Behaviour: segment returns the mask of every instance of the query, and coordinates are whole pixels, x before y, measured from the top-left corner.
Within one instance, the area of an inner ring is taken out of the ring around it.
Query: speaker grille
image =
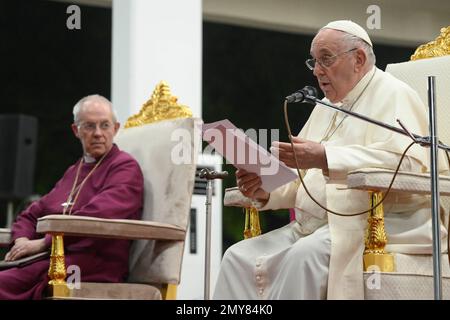
[[[38,120],[34,117],[18,114],[12,115],[0,115],[0,199],[5,199],[10,200],[24,198],[30,196],[33,191],[34,174],[36,151]]]

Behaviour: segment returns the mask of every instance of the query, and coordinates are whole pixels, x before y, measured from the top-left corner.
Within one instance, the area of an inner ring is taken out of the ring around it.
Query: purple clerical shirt
[[[127,153],[119,150],[118,146],[114,145],[110,151],[100,164],[86,181],[72,210],[72,215],[86,216],[115,219],[140,219],[143,202],[143,177],[138,163]],[[78,237],[66,237],[64,240],[66,259],[66,266],[73,264],[80,268],[82,281],[99,282],[121,282],[127,277],[129,252],[131,241],[125,240]],[[62,213],[63,208],[62,204],[66,202],[74,182],[80,160],[67,170],[62,178],[48,194],[32,204],[20,214],[12,227],[12,241],[20,237],[26,237],[30,239],[42,238],[44,236],[36,233],[37,219],[45,215]],[[48,280],[46,274],[49,261],[39,261],[28,266],[21,268],[15,268],[0,272],[0,299],[14,299],[39,298]],[[78,180],[78,184],[87,176],[96,163],[82,163]],[[26,272],[33,273],[34,277],[29,278],[25,276]],[[46,243],[51,244],[51,237],[46,236]],[[17,280],[21,283],[12,283]]]

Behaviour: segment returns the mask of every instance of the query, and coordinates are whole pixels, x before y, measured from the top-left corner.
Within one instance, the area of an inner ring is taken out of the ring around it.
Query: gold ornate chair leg
[[[259,218],[259,214],[258,210],[254,207],[248,207],[246,208],[245,209],[245,217],[244,238],[246,239],[251,238],[257,236],[261,234],[260,222]]]
[[[177,286],[178,285],[170,284],[164,284],[161,290],[162,299],[165,300],[176,300]]]
[[[245,222],[243,236],[244,234],[244,239],[247,239],[253,237],[251,236],[250,223],[250,208],[243,208],[244,211],[245,209]]]
[[[56,234],[52,236],[52,244],[50,260],[50,264],[49,268],[48,275],[50,279],[49,283],[48,292],[50,298],[65,298],[70,296],[70,291],[65,280],[66,278],[66,272],[64,252],[63,234]]]
[[[258,210],[254,207],[251,207],[250,210],[250,228],[252,236],[253,237],[259,236],[261,234],[260,221],[259,214]]]
[[[366,231],[365,248],[363,259],[364,263],[364,271],[371,271],[375,265],[378,271],[385,272],[391,272],[395,271],[394,261],[394,257],[392,254],[385,251],[385,247],[388,242],[384,226],[384,215],[383,206],[382,204],[369,213],[368,222],[368,227]],[[369,191],[370,201],[370,206],[373,207],[382,199],[383,193],[378,191]]]

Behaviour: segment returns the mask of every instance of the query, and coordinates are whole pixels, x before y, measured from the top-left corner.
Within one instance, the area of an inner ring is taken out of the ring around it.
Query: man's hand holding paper
[[[277,156],[284,164],[291,168],[296,168],[297,166],[295,162],[294,151],[298,160],[299,169],[305,169],[316,168],[324,170],[328,170],[327,160],[324,146],[322,144],[297,137],[291,137],[294,145],[294,150],[293,150],[290,142],[282,142],[274,141],[270,150],[272,154]]]
[[[226,119],[212,123],[203,125],[203,139],[209,143],[214,149],[226,159],[228,163],[232,164],[237,168],[247,172],[253,173],[261,178],[261,189],[269,193],[281,186],[290,182],[298,178],[296,173],[245,134],[245,133],[233,125],[229,120]]]
[[[267,192],[261,188],[262,184],[261,177],[254,173],[245,171],[244,169],[238,169],[236,172],[236,179],[237,185],[242,194],[247,197],[252,199],[256,199],[263,202],[267,201],[271,194]]]

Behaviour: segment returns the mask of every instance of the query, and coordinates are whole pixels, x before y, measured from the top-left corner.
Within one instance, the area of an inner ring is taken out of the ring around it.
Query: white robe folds
[[[284,274],[282,278],[291,280],[274,282],[280,269],[272,266],[282,263],[286,265],[286,254],[280,261],[279,252],[286,252],[299,240],[303,241],[319,228],[328,223],[331,240],[331,251],[329,262],[327,299],[364,299],[364,291],[362,258],[364,247],[364,235],[367,225],[367,214],[351,217],[342,217],[325,212],[311,200],[300,183],[296,181],[279,188],[270,194],[270,200],[260,210],[287,208],[296,208],[296,221],[262,237],[258,245],[258,238],[250,240],[254,243],[254,250],[243,241],[229,248],[222,263],[222,269],[216,287],[216,296],[221,298],[224,290],[232,291],[235,299],[272,298],[277,296],[285,299],[291,296],[278,292],[290,292],[295,289],[306,292],[317,288],[299,288],[312,285],[296,281],[298,274],[306,271],[298,268],[293,269],[291,274]],[[325,147],[329,170],[327,176],[319,169],[307,169],[304,179],[306,185],[317,200],[331,210],[350,214],[366,210],[368,206],[368,192],[345,189],[345,180],[348,172],[356,169],[369,167],[395,169],[404,150],[411,142],[410,138],[358,119],[322,106],[316,105],[307,122],[298,137],[322,143]],[[428,118],[426,108],[415,91],[391,75],[374,67],[360,81],[343,100],[340,106],[393,126],[398,126],[396,119],[400,119],[411,132],[424,136],[428,135]],[[384,203],[386,228],[389,239],[387,251],[394,252],[423,254],[432,252],[431,214],[429,197],[421,195],[391,193]],[[422,172],[428,169],[428,149],[414,146],[408,151],[400,170]],[[265,263],[271,273],[266,273],[257,279],[265,285],[258,287],[255,277],[249,279],[238,274],[225,271],[229,264],[237,264],[251,274],[255,274],[256,264]],[[248,292],[257,292],[262,288],[266,292],[262,296],[247,294],[245,290],[230,290],[235,282],[240,287],[254,288]],[[442,226],[443,245],[447,234],[446,229]],[[312,246],[311,251],[317,250],[318,254],[328,254],[323,250],[318,250]],[[265,245],[272,237],[274,241],[270,246]],[[326,141],[322,141],[325,136],[330,136]],[[291,256],[294,265],[296,256]],[[286,233],[289,237],[279,237]],[[446,163],[443,158],[440,163]],[[324,285],[318,282],[316,286]]]

